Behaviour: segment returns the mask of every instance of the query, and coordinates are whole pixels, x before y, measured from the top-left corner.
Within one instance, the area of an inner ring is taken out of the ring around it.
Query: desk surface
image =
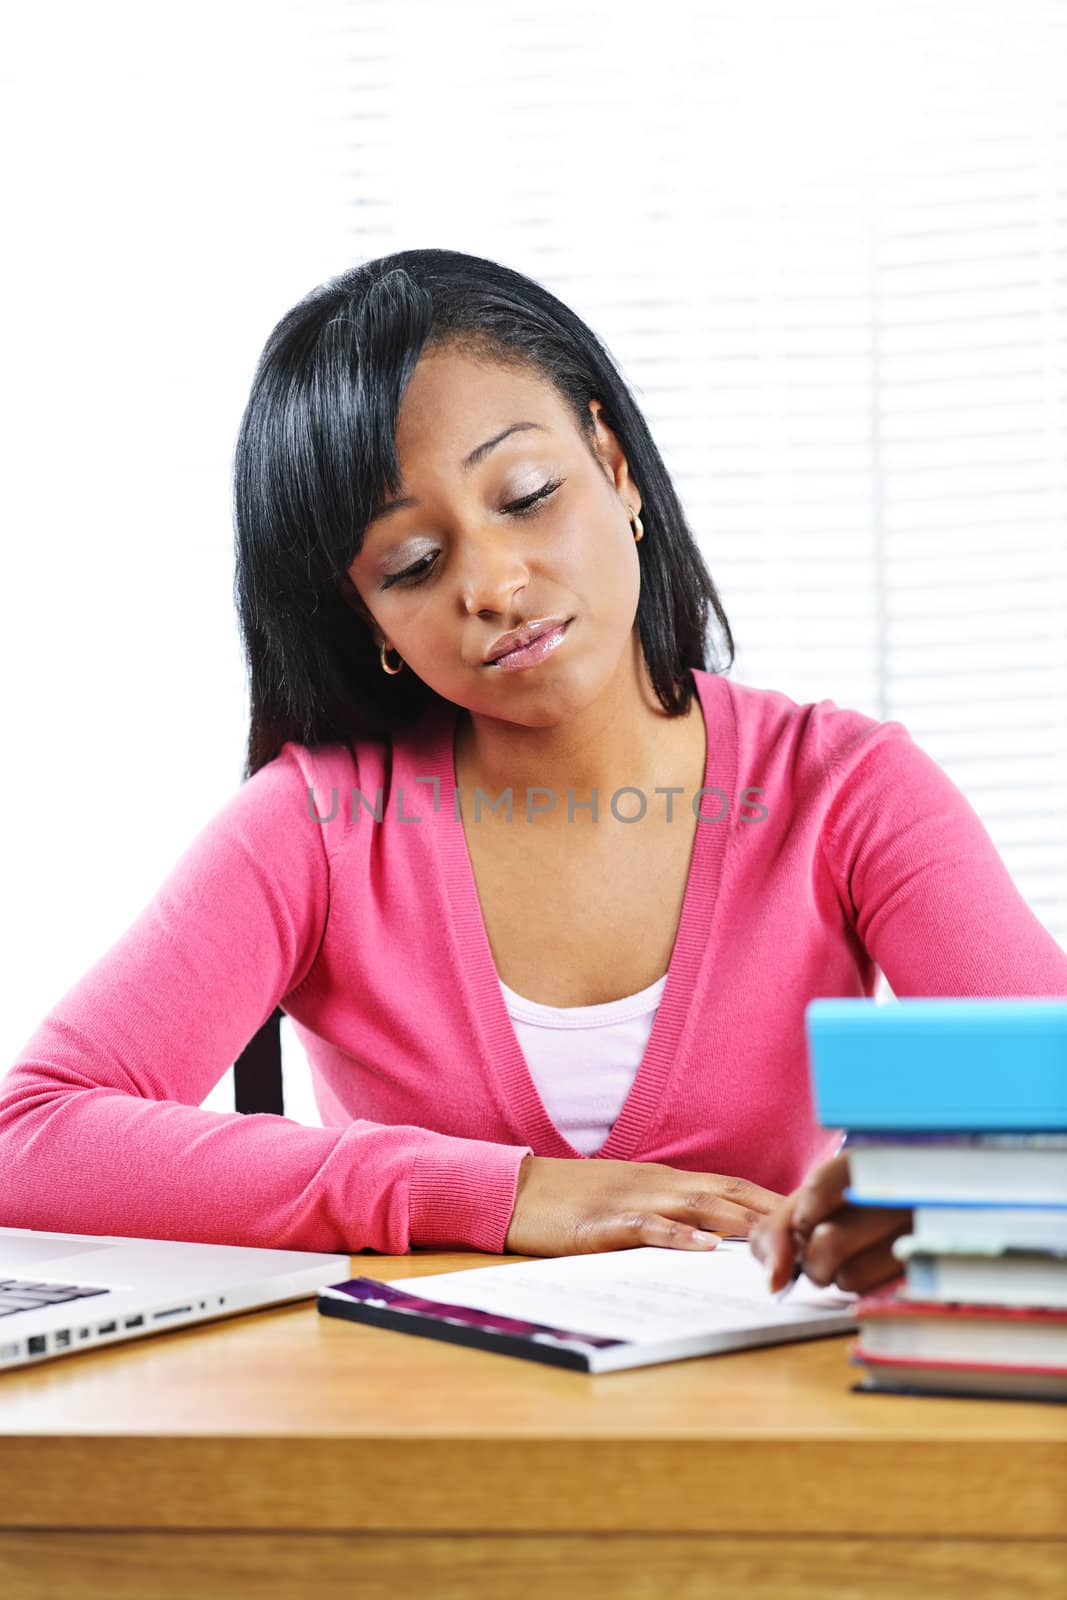
[[[926,1540],[955,1541],[957,1578],[965,1549],[977,1552],[966,1592],[979,1596],[992,1538],[1037,1564],[1017,1569],[1012,1581],[1035,1594],[1054,1593],[1067,1569],[1067,1407],[1031,1403],[855,1395],[845,1336],[594,1376],[323,1317],[307,1299],[0,1375],[0,1524],[7,1535],[34,1530],[273,1531],[366,1536],[396,1534],[563,1536],[682,1536],[725,1541],[795,1541],[894,1540],[897,1559]],[[352,1273],[395,1279],[501,1261],[466,1254],[352,1258]],[[748,1575],[749,1594],[764,1593]]]

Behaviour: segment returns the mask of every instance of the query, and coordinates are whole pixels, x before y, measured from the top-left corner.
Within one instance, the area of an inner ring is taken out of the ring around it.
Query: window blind
[[[644,409],[721,594],[739,646],[733,677],[807,700],[825,697],[904,724],[972,801],[1033,911],[1067,947],[1067,432],[1067,7],[1019,0],[926,4],[662,3],[642,14],[609,5],[360,0],[349,7],[352,260],[417,246],[446,246],[495,257],[534,276],[572,305],[606,339]]]

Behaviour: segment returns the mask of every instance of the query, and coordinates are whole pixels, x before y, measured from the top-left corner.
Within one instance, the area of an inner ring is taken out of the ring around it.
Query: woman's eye
[[[548,498],[561,484],[563,479],[551,480],[536,492],[510,504],[503,509],[507,512],[519,516],[528,515],[538,503]],[[435,560],[435,555],[430,554],[423,558],[417,563],[400,573],[389,577],[382,585],[383,589],[398,583],[410,585],[418,582]]]
[[[539,502],[547,498],[559,487],[562,480],[551,480],[533,494],[511,504],[504,508],[508,512],[523,516]]]
[[[418,579],[427,568],[427,564],[434,560],[434,556],[428,555],[411,567],[400,573],[387,578],[382,587],[387,588],[397,583],[403,583],[413,578]]]

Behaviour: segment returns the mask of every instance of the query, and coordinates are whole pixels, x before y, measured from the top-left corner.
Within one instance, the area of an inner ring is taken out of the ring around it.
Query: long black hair
[[[490,260],[448,249],[407,250],[376,259],[329,279],[308,294],[274,326],[258,362],[234,453],[235,599],[250,682],[250,723],[244,777],[248,777],[276,756],[287,739],[310,746],[362,737],[389,738],[441,697],[409,669],[392,676],[383,673],[370,619],[348,574],[376,505],[401,489],[395,435],[401,398],[422,352],[448,343],[490,360],[535,370],[555,385],[592,450],[595,429],[588,402],[596,397],[625,455],[642,500],[641,578],[637,617],[640,641],[657,697],[671,715],[687,711],[694,689],[689,667],[708,669],[709,611],[723,632],[729,669],[735,654],[729,623],[647,424],[606,347],[576,314],[535,280]]]

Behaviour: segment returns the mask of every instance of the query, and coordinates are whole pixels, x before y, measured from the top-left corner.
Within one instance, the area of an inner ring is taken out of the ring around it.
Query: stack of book
[[[913,1208],[912,1231],[894,1242],[902,1276],[858,1301],[853,1309],[861,1333],[851,1358],[863,1371],[859,1391],[1067,1400],[1067,1000],[904,1000],[879,1005],[867,1000],[815,1000],[807,1007],[806,1024],[819,1120],[827,1127],[846,1127],[851,1185],[846,1197],[861,1205]]]

